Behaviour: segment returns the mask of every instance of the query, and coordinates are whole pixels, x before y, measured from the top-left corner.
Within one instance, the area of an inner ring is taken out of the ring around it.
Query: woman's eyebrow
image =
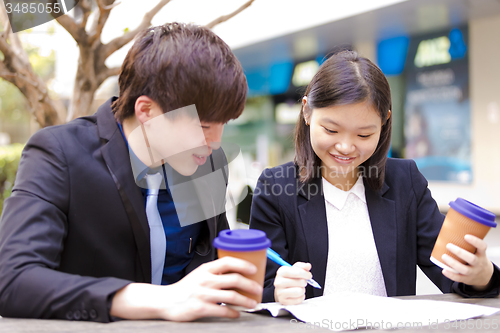
[[[373,125],[362,126],[364,127],[359,127],[359,129],[376,129],[377,127],[378,126],[371,124]]]
[[[323,122],[326,122],[336,126],[341,126],[333,120],[329,118],[321,118],[322,123]],[[376,129],[377,127],[376,125],[372,124],[370,125],[368,125],[357,128],[363,130],[368,129]]]

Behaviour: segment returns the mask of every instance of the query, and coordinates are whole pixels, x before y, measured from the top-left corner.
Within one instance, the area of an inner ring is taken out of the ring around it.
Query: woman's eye
[[[337,133],[337,131],[327,129],[325,126],[324,128],[327,133]]]
[[[359,135],[359,137],[363,138],[367,138],[371,136],[371,134],[369,135]]]

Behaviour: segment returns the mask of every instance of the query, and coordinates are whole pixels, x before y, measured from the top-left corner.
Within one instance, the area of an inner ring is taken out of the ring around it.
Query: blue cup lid
[[[498,225],[495,221],[495,214],[466,200],[461,198],[457,198],[456,200],[449,203],[450,207],[461,214],[467,217],[487,226],[495,228]]]
[[[260,230],[252,229],[243,229],[231,230],[227,229],[220,232],[218,237],[214,238],[213,244],[216,248],[228,251],[256,251],[265,249],[271,246],[271,241],[267,238],[266,233]]]

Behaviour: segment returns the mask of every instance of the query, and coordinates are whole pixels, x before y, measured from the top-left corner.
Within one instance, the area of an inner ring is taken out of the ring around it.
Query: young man
[[[206,215],[203,221],[194,219],[183,225],[183,203],[175,202],[169,175],[177,175],[171,179],[196,180],[210,172],[226,172],[226,160],[222,149],[218,149],[224,123],[241,115],[246,98],[247,86],[241,66],[226,44],[207,28],[174,23],[151,28],[139,35],[124,61],[119,79],[120,96],[107,101],[93,116],[81,118],[64,125],[39,130],[28,142],[23,153],[12,195],[6,200],[0,224],[0,316],[47,318],[108,322],[115,317],[129,319],[159,318],[184,321],[206,316],[237,317],[239,312],[218,303],[228,303],[248,307],[256,306],[254,301],[233,291],[237,288],[256,294],[263,292],[261,287],[240,274],[252,274],[256,269],[252,264],[233,258],[217,259],[212,241],[219,231],[229,227],[224,213]],[[162,188],[155,192],[147,184],[159,174]],[[150,202],[154,202],[153,214],[150,209]]]

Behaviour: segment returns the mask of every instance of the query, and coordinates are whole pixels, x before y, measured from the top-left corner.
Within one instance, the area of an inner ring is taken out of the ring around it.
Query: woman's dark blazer
[[[364,182],[365,194],[373,233],[388,296],[414,295],[416,291],[417,264],[442,292],[455,292],[465,296],[473,295],[486,297],[499,295],[500,273],[495,265],[494,288],[480,294],[472,292],[467,286],[451,281],[442,274],[441,269],[433,264],[429,258],[444,219],[429,191],[426,180],[418,170],[414,161],[401,159],[388,159],[386,166],[385,180],[381,191],[374,191]],[[264,230],[272,242],[272,247],[285,260],[293,264],[298,261],[311,263],[313,278],[324,287],[328,250],[328,235],[326,211],[322,187],[321,177],[314,178],[308,183],[298,183],[298,167],[291,162],[274,168],[265,170],[260,177],[254,194],[251,211],[250,228]],[[274,302],[274,277],[279,266],[268,260],[264,289],[263,302]],[[306,298],[321,296],[324,291],[307,285],[306,290]],[[344,235],[349,238],[357,235]]]

